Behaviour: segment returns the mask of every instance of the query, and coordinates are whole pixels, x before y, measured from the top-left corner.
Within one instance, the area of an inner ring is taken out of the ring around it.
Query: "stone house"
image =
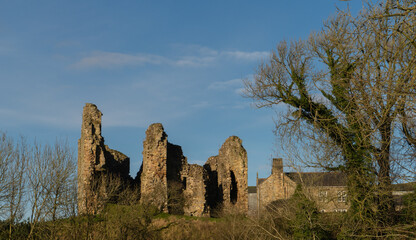
[[[318,209],[322,212],[345,212],[349,210],[348,202],[347,179],[345,174],[338,172],[283,172],[283,160],[280,158],[273,159],[271,175],[266,178],[259,178],[257,174],[256,187],[249,187],[249,213],[252,214],[276,201],[288,199],[294,194],[297,185],[301,184],[306,192],[317,204]],[[393,194],[396,204],[396,210],[400,210],[402,196],[413,192],[413,183],[406,183],[402,184],[393,184]]]
[[[347,202],[346,179],[345,175],[341,173],[305,172],[283,172],[283,160],[280,158],[273,159],[271,175],[266,178],[258,178],[257,175],[255,192],[256,196],[256,210],[264,207],[277,200],[289,199],[293,195],[298,184],[302,184],[307,192],[317,203],[319,210],[323,212],[347,211],[348,207]],[[250,206],[255,206],[255,204],[249,203]]]

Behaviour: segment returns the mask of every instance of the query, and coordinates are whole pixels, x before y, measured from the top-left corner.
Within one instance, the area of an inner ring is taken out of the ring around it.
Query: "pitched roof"
[[[416,183],[414,182],[411,182],[407,183],[402,183],[396,184],[392,184],[393,191],[414,191],[415,189],[415,185]]]
[[[340,172],[286,172],[285,175],[298,184],[302,183],[307,186],[346,186],[347,184],[347,179],[345,174]]]
[[[257,187],[255,186],[248,186],[248,193],[256,193],[257,191]]]

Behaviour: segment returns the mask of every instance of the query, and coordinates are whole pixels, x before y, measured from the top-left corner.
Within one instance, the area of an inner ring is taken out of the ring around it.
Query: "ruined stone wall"
[[[183,184],[184,204],[184,214],[190,216],[201,216],[206,214],[206,184],[205,186],[206,172],[203,167],[196,164],[190,164],[185,167],[182,171],[181,176]]]
[[[98,194],[96,193],[93,185],[98,173],[110,173],[115,174],[123,178],[128,178],[130,162],[128,157],[121,153],[111,149],[104,144],[104,139],[101,135],[101,120],[102,114],[95,104],[87,103],[83,110],[81,133],[81,137],[78,142],[78,211],[80,214],[91,213],[96,213],[99,203]],[[105,191],[102,187],[100,191]],[[106,195],[104,193],[100,195]]]
[[[79,141],[78,170],[78,208],[80,214],[89,213],[95,213],[99,204],[97,195],[106,195],[110,190],[105,188],[109,181],[102,181],[101,185],[93,184],[97,176],[111,176],[115,175],[128,180],[123,182],[123,187],[129,187],[133,184],[140,184],[140,201],[158,206],[161,211],[177,214],[182,214],[194,216],[211,215],[215,210],[232,207],[246,213],[248,209],[247,164],[247,155],[240,138],[233,136],[228,138],[219,151],[218,156],[210,157],[204,167],[194,164],[188,164],[180,146],[169,143],[162,124],[158,123],[150,125],[146,132],[146,138],[143,142],[143,163],[134,181],[129,175],[129,158],[120,152],[111,149],[104,144],[104,139],[101,135],[101,120],[102,114],[94,104],[88,104],[84,107],[81,134]]]
[[[247,168],[247,155],[246,151],[242,145],[242,140],[235,136],[230,136],[220,148],[218,156],[210,157],[204,167],[207,171],[208,179],[207,193],[208,197],[207,202],[208,206],[212,210],[219,207],[227,208],[235,206],[239,211],[248,212],[248,201]]]
[[[143,143],[143,160],[141,178],[141,202],[149,202],[156,205],[163,211],[167,212],[167,203],[168,195],[167,191],[168,187],[167,180],[167,160],[168,154],[167,147],[168,145],[167,136],[163,128],[162,124],[157,123],[150,125],[146,131],[146,138]]]
[[[214,157],[209,158],[204,167],[193,164],[189,165],[184,155],[180,146],[169,143],[167,139],[167,135],[164,131],[162,124],[158,123],[150,125],[146,132],[146,138],[143,144],[143,161],[141,173],[141,201],[151,203],[157,205],[163,211],[171,213],[196,216],[209,215],[211,211],[216,210],[220,207],[236,206],[240,211],[247,212],[248,208],[247,175],[247,155],[245,150],[242,146],[242,140],[234,136],[227,139],[219,151],[219,155]]]

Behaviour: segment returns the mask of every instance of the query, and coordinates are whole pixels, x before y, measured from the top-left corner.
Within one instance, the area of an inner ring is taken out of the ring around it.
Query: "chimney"
[[[282,158],[273,158],[272,169],[272,175],[275,174],[283,173],[283,165]]]

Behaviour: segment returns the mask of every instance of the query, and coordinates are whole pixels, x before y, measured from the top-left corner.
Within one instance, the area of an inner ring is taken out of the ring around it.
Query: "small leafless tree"
[[[92,214],[96,214],[102,211],[107,203],[116,203],[120,193],[124,190],[124,184],[123,180],[116,174],[109,173],[103,172],[96,172],[92,177],[91,181],[87,187],[87,197],[83,200],[87,201],[85,206],[88,206],[87,213]]]
[[[4,133],[0,133],[0,212],[1,216],[6,215],[6,219],[8,217],[6,211],[7,213],[7,200],[9,195],[8,191],[9,179],[8,172],[9,174],[9,169],[12,164],[14,155],[14,146],[12,140]]]
[[[75,167],[73,154],[68,144],[57,141],[53,147],[49,145],[42,145],[35,143],[32,152],[28,167],[28,197],[30,204],[30,218],[29,220],[31,229],[28,238],[32,237],[36,228],[40,222],[47,220],[55,220],[61,217],[65,217],[68,212],[68,205],[73,204],[73,199],[75,179]]]
[[[67,214],[71,212],[67,210],[68,205],[72,205],[71,201],[73,200],[74,192],[74,186],[76,186],[75,178],[75,167],[74,158],[72,152],[67,143],[55,143],[55,144],[52,150],[53,151],[52,158],[50,161],[50,167],[51,171],[48,176],[50,182],[51,194],[48,198],[48,215],[50,219],[55,220],[58,218],[68,216]]]
[[[9,179],[7,188],[8,192],[8,205],[7,207],[9,215],[9,238],[12,239],[12,232],[14,224],[21,220],[24,214],[25,207],[24,204],[24,198],[26,183],[26,175],[27,164],[29,156],[29,150],[27,144],[22,136],[20,141],[15,148],[13,161],[8,169],[8,173],[7,176]]]
[[[0,191],[0,210],[2,214],[7,221],[9,227],[8,231],[9,239],[12,239],[13,228],[16,223],[22,219],[25,207],[24,204],[23,199],[25,191],[25,174],[29,154],[29,150],[25,140],[22,136],[17,143],[11,138],[7,137],[5,133],[1,133],[0,140],[0,172],[1,176]]]

